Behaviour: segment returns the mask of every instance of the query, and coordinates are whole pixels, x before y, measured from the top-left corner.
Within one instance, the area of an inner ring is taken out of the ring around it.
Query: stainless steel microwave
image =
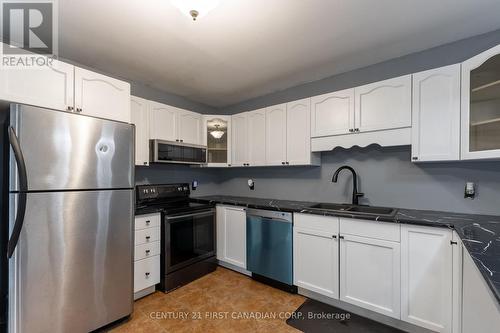
[[[206,146],[195,145],[168,141],[159,140],[155,139],[156,140],[150,140],[150,162],[157,163],[167,163],[190,164],[207,164],[207,150]]]

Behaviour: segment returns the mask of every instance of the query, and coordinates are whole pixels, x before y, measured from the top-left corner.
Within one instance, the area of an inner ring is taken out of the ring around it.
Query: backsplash
[[[333,172],[339,167],[347,164],[355,169],[359,177],[359,191],[366,194],[359,202],[372,205],[484,214],[500,215],[500,161],[438,163],[427,163],[415,164],[410,162],[410,146],[385,148],[373,145],[365,148],[338,149],[323,153],[320,167],[272,167],[216,169],[197,168],[175,165],[166,165],[136,168],[136,183],[156,183],[189,182],[194,179],[200,181],[200,186],[193,196],[212,195],[218,194],[322,202],[350,202],[352,190],[352,179],[349,172],[344,171],[340,174],[338,183],[331,183]],[[477,195],[474,200],[464,199],[463,193],[466,180],[477,184]],[[247,185],[248,178],[255,180],[255,190],[250,190]]]

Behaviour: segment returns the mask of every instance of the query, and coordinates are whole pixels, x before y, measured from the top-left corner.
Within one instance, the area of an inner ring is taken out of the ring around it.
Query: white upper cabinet
[[[231,166],[246,166],[248,163],[248,152],[247,148],[248,144],[247,125],[247,113],[242,113],[231,116],[232,132],[232,157]]]
[[[231,165],[231,139],[232,135],[231,130],[231,116],[215,115],[205,115],[203,118],[203,145],[207,146],[207,167],[226,167]]]
[[[202,130],[202,117],[200,114],[189,111],[183,110],[179,110],[178,117],[178,138],[180,142],[197,145],[202,145],[203,140],[201,136]]]
[[[286,165],[301,165],[320,164],[319,155],[313,154],[311,152],[311,102],[311,98],[307,98],[287,103],[287,115],[286,120],[287,130],[287,147],[286,156],[287,154]]]
[[[457,64],[413,74],[413,103],[412,126],[412,161],[443,161],[460,159],[460,64]]]
[[[175,108],[175,107],[155,102],[150,102],[150,139],[155,139],[169,141],[178,141],[178,119],[179,109]]]
[[[462,85],[461,98],[462,124],[461,128],[462,140],[462,159],[487,159],[500,158],[500,45],[484,52],[462,63]]]
[[[268,165],[282,165],[286,164],[287,158],[287,104],[280,104],[270,107],[268,107],[266,111],[266,161]]]
[[[149,165],[149,101],[138,97],[132,96],[131,99],[131,121],[135,126],[135,164],[138,166],[145,165]]]
[[[248,141],[247,145],[248,153],[248,164],[252,166],[262,166],[266,165],[266,109],[260,109],[255,111],[247,112],[247,129]]]
[[[401,319],[437,332],[452,333],[453,285],[453,261],[452,230],[444,228],[404,225],[401,228],[401,252],[402,256],[401,281]]]
[[[354,129],[354,107],[355,103],[354,98],[354,89],[348,89],[339,91],[317,96],[311,98],[311,137],[317,137],[344,134],[348,134],[350,129]]]
[[[77,67],[75,67],[74,81],[75,87],[75,110],[86,115],[125,122],[130,122],[130,84],[107,76]]]
[[[59,110],[63,110],[72,111],[74,106],[74,66],[60,61],[54,60],[51,66],[40,68],[8,68],[4,67],[0,68],[0,100],[31,105]]]
[[[411,75],[404,76],[377,82],[355,88],[355,128],[357,132],[362,132],[411,127]]]

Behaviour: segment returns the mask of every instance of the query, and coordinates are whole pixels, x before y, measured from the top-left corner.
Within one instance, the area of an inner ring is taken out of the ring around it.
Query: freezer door
[[[30,191],[93,189],[128,188],[133,186],[134,145],[134,131],[132,125],[65,112],[20,105],[11,105],[11,125],[14,129],[20,142],[21,150],[25,160],[28,179],[28,187]],[[18,177],[13,153],[10,153],[10,167],[11,191],[19,191]]]
[[[9,331],[22,333],[35,332],[89,332],[128,315],[132,312],[133,292],[133,190],[117,190],[113,191],[97,191],[28,193],[26,216],[25,222],[17,248],[10,262],[9,291]],[[10,208],[14,212],[17,194],[10,194]]]

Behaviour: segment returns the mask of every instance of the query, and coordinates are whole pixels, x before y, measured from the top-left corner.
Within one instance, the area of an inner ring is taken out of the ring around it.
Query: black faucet
[[[355,205],[359,205],[359,197],[365,196],[364,195],[364,193],[359,193],[357,189],[357,175],[355,171],[352,167],[346,165],[338,168],[335,172],[332,178],[332,182],[336,183],[338,178],[339,173],[344,169],[350,170],[353,176],[353,185],[352,204]]]

